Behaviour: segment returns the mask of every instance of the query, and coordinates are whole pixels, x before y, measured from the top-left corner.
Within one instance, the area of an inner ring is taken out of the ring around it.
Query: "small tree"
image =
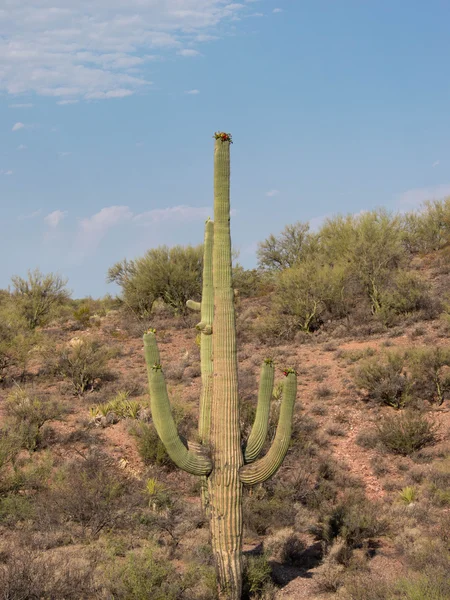
[[[70,292],[66,289],[67,280],[62,279],[59,275],[51,273],[44,275],[38,268],[33,271],[29,271],[27,279],[16,276],[12,276],[13,292],[19,310],[26,320],[31,329],[45,325],[51,317],[56,307],[67,301],[70,297]]]
[[[334,269],[328,265],[321,265],[319,261],[313,259],[309,259],[280,274],[274,296],[274,315],[278,315],[278,319],[291,323],[293,330],[301,330],[307,332],[317,329],[321,324],[325,315],[340,314],[345,308],[345,273],[339,269]]]
[[[188,246],[177,246],[170,248],[163,246],[149,250],[143,257],[130,261],[124,260],[111,267],[108,272],[108,281],[117,283],[122,289],[122,299],[129,308],[141,316],[150,314],[154,303],[158,299],[162,300],[179,314],[187,314],[186,301],[192,298],[199,298],[201,291],[202,266],[203,262],[202,245],[196,247]]]
[[[292,267],[298,262],[305,257],[314,241],[315,236],[309,233],[309,224],[300,221],[291,225],[287,225],[277,238],[272,234],[265,240],[259,244],[257,252],[259,267],[270,270],[282,270]]]

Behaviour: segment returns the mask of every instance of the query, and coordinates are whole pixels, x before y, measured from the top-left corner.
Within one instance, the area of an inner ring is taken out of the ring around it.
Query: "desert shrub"
[[[341,264],[346,265],[347,276],[357,283],[361,294],[369,300],[372,314],[377,314],[382,308],[382,294],[397,272],[405,264],[406,254],[402,242],[402,233],[400,217],[390,215],[383,208],[358,215],[339,216],[326,220],[320,231],[321,251],[329,264]]]
[[[261,268],[271,270],[283,270],[292,267],[306,256],[310,252],[311,248],[314,244],[315,236],[309,233],[309,223],[297,222],[292,225],[287,225],[277,238],[272,234],[265,240],[258,245],[257,255],[258,259],[258,264]]]
[[[25,372],[32,350],[41,342],[41,336],[35,331],[29,329],[26,319],[20,314],[17,306],[11,296],[6,296],[0,304],[0,382],[4,381],[8,375],[23,376]]]
[[[109,467],[106,460],[92,456],[82,461],[69,462],[60,469],[55,480],[49,489],[42,494],[38,508],[43,522],[50,520],[62,524],[69,521],[79,524],[83,527],[85,532],[95,536],[103,529],[107,529],[116,524],[121,517],[125,518],[123,500],[126,489],[125,483],[117,473]],[[129,496],[126,503],[128,511],[132,510]]]
[[[434,442],[435,438],[435,426],[419,412],[405,411],[386,416],[377,427],[377,436],[379,440],[389,452],[406,456],[411,454]]]
[[[407,579],[401,580],[397,586],[397,592],[406,600],[447,600],[450,596],[450,580],[448,576],[448,572],[432,570],[432,572],[424,573],[417,576],[413,574]]]
[[[362,546],[375,538],[387,532],[387,521],[379,516],[379,508],[362,496],[348,493],[345,498],[331,508],[329,508],[320,516],[319,523],[314,529],[317,539],[321,540],[329,547],[338,537],[344,542],[347,549],[351,550]],[[348,558],[348,554],[344,552],[343,557]]]
[[[265,539],[264,544],[265,553],[272,559],[274,559],[283,564],[295,564],[301,559],[306,549],[306,544],[299,537],[292,528],[286,528],[278,531]]]
[[[298,331],[311,332],[320,327],[326,314],[336,313],[341,316],[346,311],[343,299],[345,284],[342,271],[321,264],[311,259],[301,263],[295,267],[282,272],[277,279],[273,300],[273,308],[265,322],[266,328],[274,337],[284,337],[288,339]]]
[[[175,466],[168,455],[164,445],[160,439],[153,424],[142,423],[133,424],[130,431],[136,441],[138,451],[145,465],[154,465],[163,466],[171,470],[175,469]]]
[[[30,394],[25,389],[17,388],[8,396],[5,408],[7,414],[10,418],[12,430],[20,440],[21,446],[31,452],[39,448],[43,441],[43,426],[47,421],[58,418],[62,413],[62,408],[55,400],[41,399]]]
[[[244,564],[243,579],[243,589],[242,598],[246,600],[263,598],[268,600],[274,597],[275,590],[273,585],[271,576],[272,570],[266,556],[264,555],[254,556],[248,555]]]
[[[122,289],[122,300],[129,309],[141,316],[150,314],[156,300],[162,300],[179,314],[187,314],[186,301],[190,299],[198,299],[201,293],[201,287],[203,256],[203,247],[200,245],[195,247],[189,246],[185,247],[177,246],[170,248],[166,246],[150,249],[143,257],[130,261],[124,260],[111,267],[108,272],[108,281],[117,283]]]
[[[70,294],[66,287],[67,280],[62,279],[59,275],[51,273],[46,275],[37,270],[27,272],[29,276],[25,279],[18,276],[12,277],[13,291],[13,297],[19,310],[26,320],[30,328],[33,329],[38,326],[43,326],[49,321],[56,308],[68,301]]]
[[[410,252],[427,252],[436,251],[444,247],[450,238],[450,198],[442,200],[425,201],[419,212],[407,213],[403,218],[404,243]]]
[[[261,295],[264,289],[264,275],[256,269],[245,269],[239,264],[233,265],[232,274],[232,286],[233,288],[240,298],[249,298]]]
[[[265,535],[269,529],[291,526],[295,518],[295,508],[292,499],[292,491],[279,484],[275,480],[269,484],[255,488],[250,494],[247,490],[244,495],[243,506],[243,518],[244,526],[250,531],[260,535]]]
[[[61,350],[54,366],[55,372],[68,380],[75,394],[80,395],[84,394],[86,391],[95,389],[100,386],[102,382],[112,378],[111,372],[107,369],[107,362],[113,356],[113,351],[98,340],[88,339],[75,339],[72,343],[67,345]]]
[[[405,315],[422,310],[431,308],[432,302],[429,291],[430,287],[428,283],[421,278],[418,274],[410,271],[399,270],[394,276],[391,282],[381,294],[381,305],[380,316],[389,324],[393,316],[398,315]]]
[[[6,558],[0,565],[0,586],[2,598],[6,600],[45,599],[54,600],[58,599],[71,600],[90,600],[97,590],[94,580],[94,563],[85,558],[76,560],[63,555],[55,555],[51,556],[31,552],[26,548],[15,548],[13,552],[8,552]]]
[[[408,360],[411,371],[411,375],[413,382],[412,392],[416,397],[437,403],[439,406],[443,403],[450,391],[450,348],[442,348],[426,348],[414,349],[408,352]]]
[[[25,496],[20,495],[13,493],[0,497],[0,523],[1,523],[7,526],[15,526],[20,521],[30,520],[35,516],[35,512],[33,504],[30,498]]]
[[[148,548],[142,551],[130,553],[123,564],[115,565],[107,575],[106,587],[113,598],[123,598],[129,600],[177,600],[181,600],[194,597],[189,594],[196,586],[204,571],[198,567],[189,569],[183,574],[179,573],[169,561],[156,553],[153,549]]]
[[[377,357],[370,358],[361,363],[354,371],[354,381],[357,386],[367,391],[368,397],[374,401],[398,408],[404,405],[409,387],[409,383],[405,368],[405,363],[404,356],[400,354],[391,352],[386,354],[383,358]]]

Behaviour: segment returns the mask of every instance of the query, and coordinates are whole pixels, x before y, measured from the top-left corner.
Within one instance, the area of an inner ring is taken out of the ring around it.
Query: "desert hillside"
[[[236,297],[242,434],[248,435],[255,412],[260,367],[266,357],[274,358],[276,370],[269,437],[274,437],[284,368],[295,368],[299,383],[291,445],[282,467],[272,479],[245,492],[244,509],[246,577],[245,598],[308,600],[442,600],[450,598],[450,347],[448,343],[450,316],[445,297],[450,281],[446,244],[439,249],[412,253],[406,271],[422,282],[420,302],[401,310],[394,281],[382,279],[391,296],[379,295],[389,312],[375,311],[350,275],[353,305],[348,313],[324,300],[320,315],[306,322],[300,308],[288,316],[281,302],[291,290],[285,281],[288,273],[303,277],[299,266],[283,265],[281,280],[236,267]],[[152,425],[141,334],[149,327],[155,328],[175,419],[183,435],[195,440],[201,382],[197,314],[176,311],[169,303],[155,297],[150,311],[140,313],[122,298],[72,300],[64,293],[50,317],[26,327],[20,319],[31,318],[19,302],[31,298],[32,283],[41,285],[43,276],[35,271],[26,287],[2,292],[0,303],[2,313],[0,357],[0,596],[6,600],[33,599],[171,599],[208,600],[216,597],[215,577],[205,517],[200,512],[199,479],[178,470],[170,461]],[[276,321],[282,313],[293,320],[286,330],[280,330]],[[51,291],[60,295],[65,285],[57,280]],[[389,267],[397,277],[398,263]]]

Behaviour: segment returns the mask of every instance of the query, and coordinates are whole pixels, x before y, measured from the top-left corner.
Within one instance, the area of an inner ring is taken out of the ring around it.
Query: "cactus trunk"
[[[221,600],[240,600],[242,589],[242,503],[243,485],[262,483],[274,474],[281,464],[289,446],[297,384],[295,369],[286,369],[278,427],[272,444],[266,455],[258,459],[268,430],[269,409],[274,379],[274,363],[267,358],[262,367],[257,412],[250,436],[243,452],[240,433],[236,332],[231,258],[230,213],[230,153],[231,135],[217,132],[214,159],[214,223],[207,221],[205,231],[205,258],[203,280],[202,303],[188,301],[189,308],[201,311],[201,322],[198,326],[201,332],[202,392],[200,402],[199,432],[201,445],[183,440],[178,434],[171,411],[154,330],[149,330],[144,336],[145,356],[147,365],[153,422],[172,460],[181,468],[202,478],[202,504],[210,518],[211,540],[218,575],[219,593]]]
[[[210,439],[214,469],[209,478],[209,493],[212,545],[218,571],[219,585],[222,596],[228,600],[237,600],[241,597],[242,579],[242,484],[239,477],[239,470],[243,464],[240,435],[236,333],[231,263],[230,212],[230,141],[216,140],[214,158],[214,232],[213,265],[214,299],[213,342],[214,371]]]

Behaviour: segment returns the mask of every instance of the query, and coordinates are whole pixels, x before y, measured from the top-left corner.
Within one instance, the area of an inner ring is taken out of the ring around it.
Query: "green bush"
[[[404,600],[448,600],[450,597],[450,580],[447,572],[442,572],[439,571],[430,573],[424,573],[417,576],[413,575],[407,579],[400,581],[398,585],[398,592]]]
[[[274,598],[275,589],[271,577],[272,570],[266,556],[262,555],[259,556],[248,556],[245,562],[243,576],[243,591],[242,596],[244,600],[264,598],[265,599]]]
[[[60,375],[68,379],[75,394],[81,395],[89,390],[98,388],[102,382],[112,378],[112,374],[107,368],[107,363],[114,353],[111,348],[107,347],[98,340],[88,339],[77,339],[61,350],[54,367],[56,374]]]
[[[358,387],[367,391],[368,397],[376,402],[389,405],[395,408],[400,408],[405,404],[410,384],[405,368],[405,360],[402,354],[392,352],[386,354],[383,358],[376,356],[364,360],[354,371],[354,379],[355,383]]]
[[[326,316],[336,315],[343,316],[346,310],[344,305],[345,291],[345,284],[344,273],[336,268],[332,268],[326,265],[320,265],[312,259],[303,262],[293,268],[286,270],[279,275],[273,297],[273,305],[272,310],[268,317],[263,321],[263,325],[273,337],[290,338],[298,331],[310,332],[318,329],[322,324]]]
[[[22,389],[18,388],[9,395],[5,407],[6,413],[10,418],[12,431],[20,441],[22,447],[32,452],[39,448],[43,440],[43,427],[46,422],[61,416],[62,410],[58,403],[53,400],[45,400],[32,396]]]
[[[67,302],[70,297],[70,292],[66,289],[67,280],[62,279],[59,275],[51,273],[46,275],[37,270],[29,271],[27,279],[16,276],[12,277],[13,291],[13,298],[16,303],[19,310],[26,320],[31,329],[47,324],[57,307]]]
[[[373,539],[387,533],[387,521],[380,516],[379,508],[360,495],[347,494],[344,498],[337,504],[323,513],[320,517],[319,524],[314,530],[317,538],[330,546],[338,538],[343,540],[347,549],[352,550],[359,547]],[[347,559],[348,554],[343,553]]]
[[[311,248],[314,244],[315,236],[309,233],[309,223],[297,222],[292,225],[287,225],[277,238],[272,234],[265,240],[258,245],[257,255],[259,267],[270,270],[282,270],[293,267],[297,263],[304,259],[306,255],[310,253]]]
[[[26,320],[21,314],[17,305],[12,297],[7,294],[0,303],[0,382],[4,381],[9,376],[21,377],[25,374],[28,362],[32,351],[37,347],[41,340],[40,334],[35,331],[30,329]]]
[[[168,469],[172,470],[176,468],[174,464],[171,460],[164,446],[159,437],[153,424],[141,423],[133,425],[130,430],[131,434],[135,437],[138,451],[145,465],[155,465],[167,467]]]
[[[115,565],[106,575],[106,587],[112,598],[120,598],[126,600],[215,600],[217,596],[216,591],[215,579],[210,568],[191,565],[185,572],[181,573],[165,558],[158,555],[157,551],[147,548],[139,552],[130,552],[123,564]]]
[[[391,283],[384,289],[381,295],[381,305],[380,316],[388,325],[395,315],[407,315],[422,310],[428,310],[428,314],[435,317],[435,312],[430,294],[430,285],[425,281],[416,273],[408,271],[400,270],[394,276]]]
[[[178,314],[186,315],[188,311],[185,303],[190,299],[199,299],[201,292],[201,287],[203,263],[203,246],[189,247],[176,246],[171,248],[163,246],[149,250],[143,257],[132,261],[123,260],[109,269],[108,274],[108,281],[117,283],[122,289],[122,299],[126,307],[141,316],[148,316],[151,312],[155,301],[159,299],[163,301]]]
[[[450,391],[450,348],[445,348],[436,347],[432,348],[420,348],[408,351],[408,361],[410,366],[413,383],[412,393],[417,397],[439,405],[443,403]]]
[[[435,426],[420,413],[411,411],[406,411],[397,413],[385,417],[381,423],[377,426],[377,436],[379,440],[390,452],[406,456],[434,442],[435,438]]]

